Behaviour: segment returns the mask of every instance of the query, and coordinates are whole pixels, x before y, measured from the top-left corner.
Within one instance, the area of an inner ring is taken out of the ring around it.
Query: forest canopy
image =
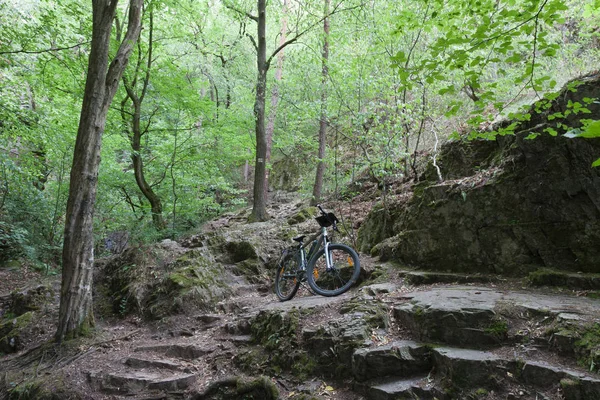
[[[145,0],[142,8],[141,31],[108,112],[102,145],[94,219],[96,254],[118,250],[125,242],[143,242],[175,236],[232,207],[252,203],[255,163],[264,162],[270,190],[294,190],[311,197],[317,164],[324,163],[323,193],[338,195],[342,186],[364,173],[384,186],[389,180],[415,176],[417,157],[433,157],[438,144],[452,135],[465,137],[489,135],[485,128],[502,118],[519,118],[521,110],[540,98],[551,98],[566,81],[593,71],[600,59],[600,2],[596,0],[532,0],[304,1],[284,0],[259,3],[245,0]],[[0,263],[21,258],[48,271],[59,264],[75,140],[85,91],[92,36],[92,3],[70,0],[0,0]],[[119,2],[112,26],[109,57],[115,57],[127,29],[129,2]],[[262,89],[267,158],[257,156],[257,103]],[[264,41],[263,87],[260,82],[261,37]],[[598,135],[597,122],[591,121],[586,134]],[[585,104],[572,105],[574,112],[585,112]],[[264,14],[264,38],[257,25]],[[319,153],[319,137],[325,150]]]

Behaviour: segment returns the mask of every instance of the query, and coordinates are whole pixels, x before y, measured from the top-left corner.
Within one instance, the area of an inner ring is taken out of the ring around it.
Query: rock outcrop
[[[583,80],[575,92],[572,84],[561,91],[555,100],[537,103],[526,116],[512,125],[515,135],[497,136],[492,140],[454,141],[443,146],[438,163],[445,181],[439,182],[431,165],[422,180],[413,187],[413,197],[407,202],[376,206],[362,226],[358,236],[361,250],[406,264],[443,271],[492,273],[522,275],[542,267],[578,272],[598,272],[600,255],[600,179],[600,169],[590,166],[600,155],[600,138],[586,139],[564,135],[565,127],[580,128],[583,119],[600,119],[600,74]],[[549,128],[559,132],[556,137],[542,131]],[[577,112],[575,104],[584,105],[587,111]],[[501,130],[507,128],[507,122],[495,127]],[[527,137],[540,133],[539,137],[531,140]]]

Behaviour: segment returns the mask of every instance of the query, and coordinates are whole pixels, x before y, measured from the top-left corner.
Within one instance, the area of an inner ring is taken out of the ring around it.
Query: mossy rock
[[[288,343],[296,341],[296,333],[298,329],[300,312],[297,310],[292,310],[288,312],[277,310],[262,310],[251,323],[251,332],[254,341],[263,345],[269,350],[278,348],[281,341]]]
[[[316,213],[316,208],[314,207],[305,207],[300,210],[290,217],[288,218],[287,223],[290,225],[296,225],[303,222],[315,217]]]
[[[63,379],[54,377],[51,379],[37,379],[23,382],[8,391],[8,400],[80,400],[84,399],[83,395],[66,388]]]
[[[46,303],[52,301],[53,291],[49,286],[40,285],[34,288],[30,288],[20,291],[11,292],[10,299],[9,312],[18,316],[30,311],[37,311]]]
[[[223,269],[222,265],[207,258],[200,251],[192,250],[177,260],[171,272],[158,282],[154,284],[149,296],[144,301],[142,307],[146,316],[153,319],[160,318],[170,315],[184,312],[188,310],[203,310],[208,311],[213,309],[215,304],[229,295],[231,290],[225,280],[227,275]]]
[[[231,263],[236,263],[250,259],[256,259],[258,258],[256,250],[254,246],[250,242],[246,241],[231,241],[224,244],[224,250],[226,253],[226,257]]]
[[[6,319],[0,324],[0,353],[12,353],[18,351],[22,348],[22,341],[21,336],[27,327],[30,325],[34,318],[35,314],[32,310],[14,318]]]
[[[279,399],[279,391],[274,383],[268,378],[264,376],[260,376],[252,379],[244,377],[234,377],[226,377],[213,382],[201,393],[199,393],[192,397],[195,400],[274,400]]]
[[[584,367],[591,370],[600,371],[600,323],[594,323],[582,328],[579,333],[580,337],[581,338],[574,343],[576,353],[578,357],[578,363]]]
[[[236,269],[239,274],[244,276],[249,282],[254,283],[264,283],[269,281],[269,278],[264,276],[263,272],[262,264],[259,260],[253,259],[247,259],[235,265]]]
[[[498,318],[490,323],[490,325],[484,328],[484,332],[494,338],[500,341],[505,340],[508,334],[508,324],[506,320]]]
[[[542,286],[565,287],[576,290],[596,290],[600,289],[600,274],[579,274],[566,271],[562,271],[546,268],[541,268],[529,273],[528,279],[531,286]]]

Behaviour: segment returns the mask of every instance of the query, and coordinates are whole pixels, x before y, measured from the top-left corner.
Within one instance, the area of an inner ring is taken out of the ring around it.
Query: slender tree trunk
[[[254,195],[252,212],[249,218],[250,221],[265,221],[268,217],[266,210],[267,196],[266,161],[268,144],[265,129],[265,103],[266,81],[267,66],[266,55],[266,0],[257,0],[258,10],[257,27],[258,42],[257,45],[257,74],[256,95],[254,109],[255,118],[256,140],[255,177],[254,182],[253,195]]]
[[[94,325],[92,309],[92,272],[94,259],[93,248],[93,215],[95,204],[102,135],[104,131],[108,109],[117,90],[118,84],[140,32],[141,11],[143,0],[130,0],[128,27],[126,35],[110,65],[108,65],[111,29],[115,15],[118,0],[93,0],[93,30],[84,97],[74,152],[66,217],[62,261],[62,284],[58,326],[56,336],[58,342],[84,334],[86,330]]]
[[[131,101],[134,111],[129,120],[124,108],[126,101],[121,102],[121,114],[125,123],[130,122],[131,129],[130,142],[132,149],[132,158],[135,180],[140,190],[151,206],[151,213],[154,226],[158,230],[163,230],[166,226],[163,216],[163,209],[161,201],[159,197],[154,191],[152,187],[146,180],[142,155],[142,150],[141,139],[148,132],[141,125],[141,118],[142,104],[148,89],[150,80],[153,57],[153,11],[151,7],[150,10],[148,32],[148,49],[145,72],[141,84],[141,90],[138,96],[135,90],[141,68],[142,50],[138,45],[139,53],[138,62],[135,69],[132,83],[124,76],[123,81],[128,97]]]
[[[326,166],[324,161],[326,148],[327,114],[327,83],[329,75],[328,70],[329,46],[329,34],[330,30],[328,14],[329,16],[330,0],[324,0],[324,36],[322,56],[322,75],[320,120],[319,129],[319,138],[318,163],[316,173],[316,177],[311,202],[312,206],[318,204],[321,200],[321,195],[325,168]]]
[[[269,175],[270,173],[268,167],[271,157],[272,142],[279,100],[279,85],[282,79],[284,56],[283,49],[277,55],[277,65],[275,73],[275,82],[273,85],[271,93],[271,106],[268,120],[266,128],[267,149],[266,162],[267,165],[265,190],[268,190]],[[287,22],[287,0],[283,0],[282,10],[283,14],[282,25],[280,33],[280,39],[279,46],[282,46],[286,42]],[[265,193],[265,197],[267,198],[269,194]]]
[[[160,230],[164,229],[166,225],[163,216],[163,207],[160,199],[145,178],[144,167],[142,156],[142,149],[141,145],[142,131],[140,124],[141,114],[141,105],[136,103],[133,119],[133,127],[132,125],[133,134],[131,138],[132,154],[132,159],[135,179],[138,186],[144,196],[149,202],[151,206],[151,211],[153,223],[156,229]]]

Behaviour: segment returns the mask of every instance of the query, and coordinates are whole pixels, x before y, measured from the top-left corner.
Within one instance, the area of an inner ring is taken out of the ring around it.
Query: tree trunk
[[[58,342],[85,334],[86,330],[94,325],[92,309],[92,272],[94,259],[93,248],[93,217],[96,195],[102,135],[104,131],[108,109],[117,90],[118,84],[140,32],[141,11],[143,0],[130,0],[128,27],[126,35],[110,65],[108,63],[111,29],[118,1],[114,0],[93,0],[93,29],[86,83],[74,153],[66,215],[62,262],[62,284],[58,326],[56,336]]]
[[[131,126],[130,142],[132,149],[132,159],[134,170],[134,174],[137,185],[144,196],[150,203],[153,223],[157,230],[163,230],[166,226],[163,216],[163,207],[160,199],[146,179],[142,155],[141,137],[147,133],[147,129],[143,130],[141,124],[141,109],[149,84],[153,58],[153,12],[151,7],[150,10],[148,33],[148,50],[146,63],[145,74],[142,79],[142,87],[139,96],[135,91],[136,84],[141,68],[142,52],[140,47],[139,52],[139,60],[135,68],[133,81],[131,82],[125,77],[123,77],[124,86],[127,93],[127,97],[131,100],[134,111],[129,122],[127,119],[128,114],[124,111],[125,101],[121,104],[121,114],[125,123],[130,122]]]
[[[257,48],[257,74],[256,95],[254,109],[255,118],[256,142],[255,175],[253,193],[253,207],[252,212],[249,218],[250,221],[264,221],[269,218],[266,211],[267,195],[266,166],[267,149],[268,147],[265,126],[265,103],[266,81],[267,64],[266,57],[266,0],[257,0],[258,7],[257,30],[258,39]]]
[[[270,173],[268,166],[270,162],[273,137],[279,99],[279,83],[281,82],[283,69],[284,53],[282,49],[277,55],[277,65],[275,73],[275,82],[273,85],[271,93],[271,106],[268,120],[266,128],[267,152],[266,157],[266,164],[267,166],[265,190],[268,190],[269,175]],[[280,33],[280,39],[279,46],[282,46],[286,42],[287,22],[287,0],[283,0],[282,10],[283,12],[283,16],[282,25]],[[265,197],[267,197],[267,193],[265,193]]]
[[[329,45],[329,16],[330,0],[324,0],[324,36],[322,58],[322,76],[320,120],[319,129],[319,136],[318,163],[316,173],[316,177],[311,202],[312,206],[318,204],[321,200],[321,194],[322,190],[325,167],[326,133],[328,124],[327,121],[327,83],[329,75],[328,72]]]
[[[163,216],[163,210],[161,201],[145,178],[143,162],[141,154],[141,141],[142,133],[140,124],[141,112],[141,104],[136,104],[133,119],[133,135],[131,139],[131,144],[133,152],[132,157],[135,179],[138,186],[142,193],[149,202],[151,206],[151,210],[153,223],[156,229],[160,230],[164,229],[166,225]]]

